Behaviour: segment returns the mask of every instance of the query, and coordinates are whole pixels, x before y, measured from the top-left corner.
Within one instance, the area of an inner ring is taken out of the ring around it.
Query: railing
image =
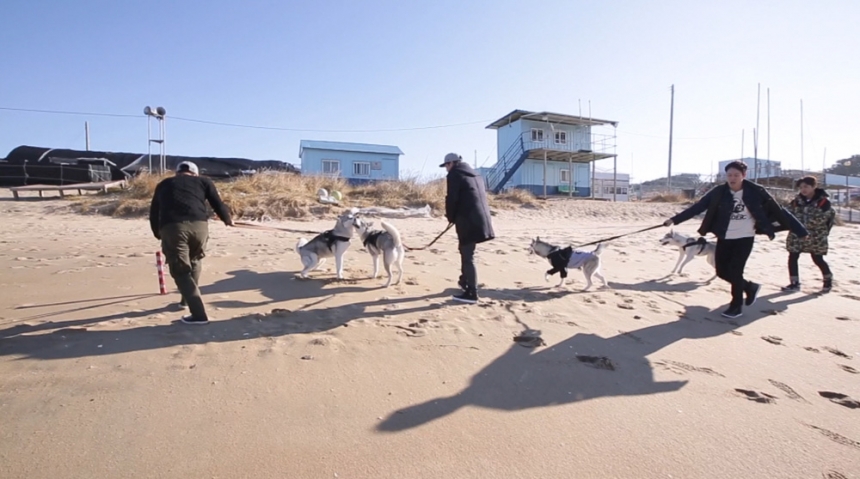
[[[52,164],[43,165],[31,164],[16,164],[0,163],[0,186],[21,186],[37,184],[58,185],[108,181],[112,181],[112,172],[108,168],[97,165],[74,165]]]
[[[614,151],[616,144],[616,135],[590,134],[590,144],[584,144],[581,139],[574,136],[573,141],[558,144],[554,139],[546,139],[539,141],[532,141],[531,130],[521,134],[512,144],[487,174],[486,179],[488,189],[492,190],[496,188],[510,170],[526,151],[545,150],[573,153],[579,153],[583,151],[590,151],[597,154],[602,154]]]
[[[496,189],[508,172],[522,155],[524,151],[523,146],[523,136],[521,135],[508,149],[499,159],[492,169],[488,172],[486,180],[488,189],[492,191]]]

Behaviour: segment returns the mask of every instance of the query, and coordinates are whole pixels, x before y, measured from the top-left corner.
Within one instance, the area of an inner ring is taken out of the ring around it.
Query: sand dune
[[[370,279],[371,258],[355,244],[346,257],[346,281],[335,282],[331,263],[305,281],[294,278],[301,265],[293,249],[297,234],[222,227],[214,222],[201,287],[214,322],[201,328],[179,324],[178,296],[171,282],[168,296],[159,296],[154,253],[158,247],[145,221],[70,215],[63,200],[0,201],[0,288],[0,478],[92,477],[465,478],[613,478],[860,477],[860,285],[857,228],[835,228],[829,257],[837,285],[829,295],[815,294],[821,278],[807,257],[801,260],[803,292],[785,295],[778,290],[787,280],[784,233],[775,241],[757,241],[747,276],[765,284],[761,299],[737,321],[721,318],[729,290],[721,281],[705,282],[711,275],[704,260],[696,258],[683,277],[667,277],[678,253],[658,244],[663,228],[611,242],[603,256],[610,288],[582,292],[582,274],[572,271],[565,289],[543,281],[546,261],[527,254],[528,239],[535,234],[552,242],[579,244],[656,224],[677,209],[674,205],[554,202],[547,208],[499,212],[494,219],[499,239],[480,246],[477,258],[483,299],[477,307],[451,304],[459,265],[453,232],[428,250],[408,252],[403,284],[383,290],[384,278]],[[424,245],[444,228],[444,219],[393,220],[409,246]],[[330,229],[331,220],[301,222],[301,229]],[[698,224],[692,222],[675,228],[692,235]]]

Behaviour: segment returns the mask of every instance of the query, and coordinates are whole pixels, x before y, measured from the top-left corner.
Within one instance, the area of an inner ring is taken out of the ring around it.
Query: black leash
[[[658,224],[660,225],[653,226],[636,231],[606,238],[576,246],[573,248],[576,249],[583,247],[606,242],[615,240],[624,237],[645,232],[659,228],[665,226],[662,224]]]
[[[447,227],[436,237],[427,245],[423,247],[417,248],[411,248],[405,245],[404,246],[409,250],[424,250],[432,246],[436,242],[455,225],[453,223],[449,223]]]

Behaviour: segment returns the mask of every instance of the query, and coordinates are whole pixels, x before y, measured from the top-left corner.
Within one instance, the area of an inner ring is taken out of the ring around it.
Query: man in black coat
[[[206,324],[209,320],[199,290],[200,275],[202,270],[202,262],[209,236],[208,221],[209,217],[207,202],[211,205],[218,217],[228,226],[233,226],[229,208],[223,203],[213,182],[208,178],[199,176],[199,169],[194,163],[186,161],[179,164],[175,176],[163,180],[157,185],[152,199],[150,211],[150,225],[154,236],[161,241],[162,247],[169,270],[182,297],[181,305],[188,307],[190,314],[182,318],[182,322],[188,324]]]
[[[477,244],[494,239],[494,233],[491,221],[489,207],[483,178],[455,153],[448,153],[440,166],[447,169],[446,217],[450,223],[455,225],[459,243],[459,250],[461,257],[461,275],[458,283],[464,293],[452,296],[454,300],[471,304],[477,303],[477,274],[474,262],[474,253]]]

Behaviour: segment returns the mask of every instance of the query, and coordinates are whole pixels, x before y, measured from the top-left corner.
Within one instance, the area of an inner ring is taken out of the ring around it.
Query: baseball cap
[[[462,160],[461,156],[455,153],[448,153],[444,158],[444,160],[442,164],[440,164],[440,167],[444,167],[446,164],[451,163]]]
[[[199,170],[196,164],[192,162],[188,161],[183,161],[178,164],[176,170],[178,172],[190,172],[194,174],[199,174]]]

